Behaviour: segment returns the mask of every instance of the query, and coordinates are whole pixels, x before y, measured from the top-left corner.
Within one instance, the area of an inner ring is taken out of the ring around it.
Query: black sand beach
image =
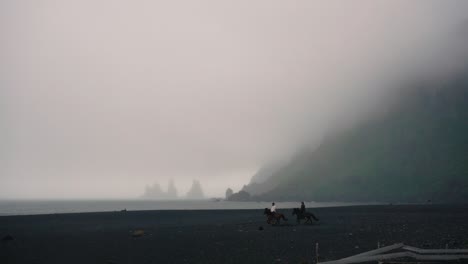
[[[289,219],[288,223],[280,226],[270,226],[266,224],[263,210],[138,211],[118,212],[41,215],[29,216],[8,216],[0,217],[0,263],[312,263],[315,258],[315,246],[318,242],[320,260],[333,260],[376,248],[378,241],[382,246],[400,242],[423,248],[468,248],[468,206],[440,205],[389,205],[387,206],[363,206],[320,208],[312,210],[321,220],[319,224],[309,225],[297,225],[289,209],[280,209]],[[136,230],[144,230],[144,235],[137,237],[131,235]]]

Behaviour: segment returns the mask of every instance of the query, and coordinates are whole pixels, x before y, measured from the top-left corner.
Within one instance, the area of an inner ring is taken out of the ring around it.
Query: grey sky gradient
[[[419,73],[443,74],[457,67],[460,61],[449,37],[468,17],[468,1],[439,0],[271,1],[214,1],[26,0],[0,0],[0,198],[130,198],[143,194],[145,185],[158,182],[165,188],[169,179],[174,179],[180,193],[186,193],[193,179],[199,179],[207,194],[222,196],[227,187],[238,190],[262,164],[271,160],[285,158],[304,144],[317,144],[327,129],[352,122],[364,113],[377,109],[384,93],[393,83]]]

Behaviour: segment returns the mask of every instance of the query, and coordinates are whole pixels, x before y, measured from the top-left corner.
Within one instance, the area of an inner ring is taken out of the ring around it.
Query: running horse
[[[297,216],[297,223],[300,223],[301,218],[302,219],[306,219],[305,223],[311,223],[312,225],[312,219],[316,220],[314,221],[319,221],[319,220],[313,213],[307,212],[303,212],[298,208],[294,208],[292,214]]]
[[[275,224],[279,224],[281,219],[282,219],[285,221],[287,221],[287,219],[283,214],[275,212],[270,212],[272,211],[268,208],[265,208],[264,213],[264,215],[267,215],[267,223],[275,225]]]

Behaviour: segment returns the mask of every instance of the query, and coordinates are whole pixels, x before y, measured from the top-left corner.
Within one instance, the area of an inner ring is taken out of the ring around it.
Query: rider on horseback
[[[306,219],[306,223],[312,223],[312,219],[316,221],[320,221],[319,220],[312,212],[306,212],[305,204],[302,200],[300,208],[294,208],[293,211],[293,215],[296,215],[297,217],[297,221],[299,224],[301,219]]]
[[[273,201],[271,208],[265,208],[264,213],[264,214],[268,216],[267,221],[268,224],[277,224],[279,223],[281,219],[285,221],[287,221],[287,219],[283,214],[276,212],[276,206],[274,202]]]
[[[272,213],[276,213],[276,206],[274,202],[273,202],[271,207],[270,210]]]

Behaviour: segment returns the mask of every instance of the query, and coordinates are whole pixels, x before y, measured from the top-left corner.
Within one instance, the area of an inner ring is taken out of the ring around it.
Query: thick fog
[[[378,109],[385,91],[398,81],[425,71],[440,74],[449,73],[458,67],[457,44],[452,40],[468,21],[468,1],[433,0],[285,1],[262,0],[210,1],[28,0],[0,0],[0,198],[134,198],[143,194],[146,186],[158,182],[164,189],[172,178],[180,195],[186,193],[194,180],[199,180],[206,196],[222,196],[228,187],[238,191],[265,162],[286,158],[298,148],[316,144],[330,128],[353,122],[361,115]]]

